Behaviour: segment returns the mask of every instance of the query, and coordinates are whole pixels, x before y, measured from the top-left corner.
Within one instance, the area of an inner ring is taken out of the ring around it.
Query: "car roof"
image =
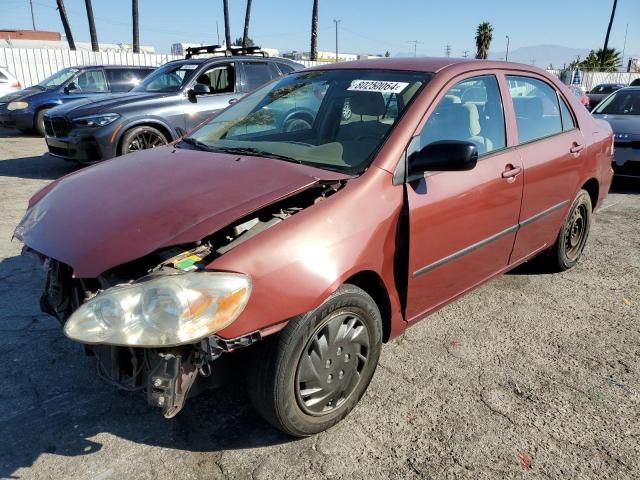
[[[122,65],[106,64],[108,65],[102,64],[92,64],[88,65],[75,65],[68,68],[81,69],[79,70],[90,68],[100,68],[111,69],[115,68],[122,69],[153,69],[158,68],[153,66],[135,65]]]
[[[417,71],[421,72],[436,73],[451,67],[468,68],[469,70],[490,69],[507,69],[524,70],[537,73],[544,72],[542,69],[528,65],[510,62],[495,60],[483,60],[464,58],[442,57],[407,57],[405,58],[397,57],[395,58],[380,58],[334,63],[323,64],[308,68],[307,70],[346,69],[362,69],[395,70]]]

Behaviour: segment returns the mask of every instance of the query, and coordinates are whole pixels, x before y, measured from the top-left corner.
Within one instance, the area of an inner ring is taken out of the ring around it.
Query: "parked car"
[[[603,84],[600,84],[595,87],[588,93],[589,103],[589,109],[591,110],[597,106],[603,99],[613,92],[617,90],[626,86],[625,84],[617,83],[607,83]]]
[[[22,88],[20,83],[15,76],[11,74],[7,68],[0,66],[0,97],[5,95],[16,91]]]
[[[128,390],[146,389],[148,401],[172,418],[181,410],[194,385],[198,390],[218,381],[231,364],[233,381],[240,382],[238,359],[244,359],[248,391],[258,411],[275,426],[292,435],[305,436],[325,430],[345,417],[364,393],[374,373],[383,343],[459,296],[494,277],[541,254],[552,270],[567,270],[579,261],[589,234],[593,210],[604,201],[611,182],[612,130],[606,122],[594,119],[554,76],[534,67],[510,63],[446,58],[397,58],[336,63],[295,72],[254,91],[172,145],[123,156],[65,176],[36,193],[15,232],[26,252],[43,260],[48,275],[40,306],[60,320],[68,337],[83,344],[96,361],[99,375]],[[292,98],[315,108],[314,121],[306,128],[284,131],[271,113],[283,104],[292,109]],[[511,97],[508,84],[527,84],[528,95]],[[344,106],[348,100],[350,115],[345,119]],[[59,364],[53,374],[64,375]]]
[[[593,117],[608,121],[613,130],[615,141],[613,168],[615,175],[629,177],[640,177],[640,87],[629,87],[615,91],[600,103],[593,112]]]
[[[61,70],[37,84],[25,89],[0,97],[0,126],[18,129],[25,132],[34,130],[41,135],[45,135],[44,118],[47,111],[53,107],[88,97],[97,97],[108,93],[127,92],[140,82],[146,75],[153,71],[155,67],[137,66],[107,65],[90,65],[86,66],[71,67]]]
[[[590,105],[590,101],[589,98],[579,85],[569,85],[568,87],[572,94],[578,98],[580,102],[585,108],[589,109]]]
[[[216,45],[189,50],[188,58],[168,63],[161,67],[132,90],[131,94],[91,99],[59,107],[50,111],[45,118],[46,140],[50,154],[82,163],[92,163],[135,151],[152,148],[169,143],[194,128],[215,112],[227,107],[246,93],[279,76],[303,68],[300,64],[285,59],[257,56],[258,49],[251,49],[252,55],[243,55],[244,50],[238,49],[212,57],[194,58],[199,52],[209,55],[220,51]]]

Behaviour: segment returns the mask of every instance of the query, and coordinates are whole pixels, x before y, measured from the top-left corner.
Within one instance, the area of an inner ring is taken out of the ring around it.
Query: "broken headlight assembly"
[[[68,319],[64,328],[65,334],[71,339],[88,344],[101,344],[136,347],[161,347],[182,345],[196,342],[230,325],[244,309],[251,293],[251,282],[248,276],[234,273],[203,271],[146,277],[137,282],[113,287],[97,295],[80,306]]]

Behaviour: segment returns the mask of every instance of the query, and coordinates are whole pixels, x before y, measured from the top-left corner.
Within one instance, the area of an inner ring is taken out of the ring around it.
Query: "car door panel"
[[[461,140],[483,143],[477,147],[485,150],[473,170],[458,172],[437,172],[410,182],[406,185],[410,232],[406,316],[409,321],[414,321],[506,268],[514,243],[518,224],[524,177],[517,152],[508,147],[501,91],[495,74],[484,74],[451,81],[440,96],[421,133],[421,146],[439,140]],[[460,119],[470,122],[476,112],[482,127],[458,129]],[[485,90],[484,97],[476,82]],[[430,127],[436,133],[428,133]],[[470,131],[468,139],[463,137]],[[452,119],[446,120],[454,112]]]
[[[563,132],[561,123],[560,131],[519,145],[516,150],[525,171],[525,180],[519,229],[510,263],[517,263],[532,253],[555,243],[560,227],[572,200],[571,195],[579,181],[581,173],[582,149],[585,145],[585,140],[579,129],[573,128]],[[519,136],[523,136],[523,130],[527,128],[527,122],[520,122],[518,126]],[[558,93],[548,83],[544,82],[557,97]],[[518,117],[517,104],[513,103]],[[525,134],[524,140],[530,140]],[[543,122],[548,120],[543,116]]]

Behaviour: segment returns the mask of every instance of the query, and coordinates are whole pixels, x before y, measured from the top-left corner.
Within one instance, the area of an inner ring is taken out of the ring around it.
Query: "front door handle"
[[[505,169],[502,173],[501,177],[507,179],[511,179],[519,175],[522,171],[522,167],[518,166],[514,166],[510,164],[508,164]]]
[[[227,102],[231,105],[237,102],[239,100],[235,98],[232,98]]]
[[[575,141],[570,149],[570,153],[578,153],[582,150],[584,149],[584,145],[576,142]]]

